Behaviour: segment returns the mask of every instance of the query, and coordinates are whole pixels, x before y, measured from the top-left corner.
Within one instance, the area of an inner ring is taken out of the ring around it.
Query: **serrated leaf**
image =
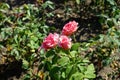
[[[82,66],[79,64],[77,65],[81,72],[84,73],[86,69],[85,66]]]
[[[82,73],[78,72],[77,72],[71,76],[69,80],[83,80],[84,76]]]
[[[58,64],[61,66],[63,66],[67,64],[68,64],[69,60],[69,58],[67,57],[63,57],[58,60]]]
[[[94,70],[94,66],[95,65],[92,64],[88,65],[87,71],[88,70],[89,71],[93,71],[94,73],[95,68]]]
[[[93,73],[95,72],[94,66],[95,65],[92,64],[88,65],[87,70],[86,72],[85,70],[85,77],[88,78],[95,78],[97,76]]]

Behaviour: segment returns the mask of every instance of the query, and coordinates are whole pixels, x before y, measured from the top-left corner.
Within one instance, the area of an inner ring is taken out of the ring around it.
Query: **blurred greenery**
[[[71,49],[67,51],[65,51],[59,48],[52,49],[47,52],[46,53],[43,49],[39,52],[38,53],[38,49],[42,42],[45,37],[50,33],[51,29],[52,29],[56,30],[55,26],[53,27],[46,25],[47,19],[52,18],[55,16],[52,10],[54,10],[56,6],[55,5],[54,0],[52,3],[52,0],[48,1],[36,0],[37,2],[33,4],[25,4],[15,7],[11,10],[11,6],[7,3],[3,2],[0,2],[0,55],[10,57],[12,61],[16,60],[18,61],[22,60],[22,68],[26,70],[23,80],[28,80],[32,79],[39,80],[91,80],[95,79],[100,80],[104,80],[104,78],[101,79],[99,75],[98,75],[100,70],[107,66],[114,66],[111,68],[113,68],[117,67],[117,71],[111,72],[113,73],[106,74],[107,77],[111,76],[113,78],[117,76],[118,77],[119,77],[120,71],[120,67],[118,63],[114,63],[120,60],[119,56],[120,48],[120,5],[119,0],[71,0],[76,8],[77,9],[71,10],[73,9],[68,7],[70,6],[65,7],[65,19],[67,15],[71,15],[72,11],[78,15],[78,17],[81,12],[81,5],[82,5],[89,9],[90,13],[93,13],[93,16],[97,17],[99,20],[100,25],[101,23],[101,31],[103,31],[103,33],[98,34],[94,37],[90,38],[87,42],[77,42],[79,41],[74,42]],[[70,0],[65,0],[62,4],[65,5]],[[59,2],[55,4],[60,5]],[[61,15],[58,16],[61,17]]]

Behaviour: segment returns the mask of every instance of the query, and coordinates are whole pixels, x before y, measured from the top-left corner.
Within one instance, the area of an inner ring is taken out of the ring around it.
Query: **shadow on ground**
[[[17,62],[19,61],[15,61],[7,64],[0,64],[0,80],[14,80],[19,79],[22,73],[23,71],[24,73],[24,71],[21,66],[22,66],[22,61]]]

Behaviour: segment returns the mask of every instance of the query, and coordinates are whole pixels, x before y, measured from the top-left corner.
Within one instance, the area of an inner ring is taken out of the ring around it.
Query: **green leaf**
[[[115,5],[115,1],[113,0],[107,0],[111,5]]]
[[[54,79],[55,80],[60,80],[60,67],[56,66],[54,66],[50,71],[50,75],[52,78],[52,80]]]
[[[5,37],[5,32],[1,32],[0,36],[1,34],[1,36],[2,41]]]
[[[58,60],[58,64],[61,66],[63,66],[69,63],[69,61],[70,61],[68,57],[63,57]]]
[[[46,67],[44,68],[47,70],[51,70],[52,63],[50,59],[49,61],[46,61],[45,64]]]
[[[55,64],[56,64],[59,59],[59,58],[60,57],[55,54],[52,59],[52,63]]]
[[[82,62],[86,63],[91,62],[87,59],[84,59]]]
[[[91,64],[87,67],[87,71],[85,71],[85,77],[88,78],[95,78],[97,76],[93,73],[95,72],[94,66],[95,65]]]
[[[31,16],[30,10],[27,10],[28,17],[29,16]]]
[[[22,68],[27,69],[28,69],[29,65],[29,62],[27,60],[23,59],[22,62]]]
[[[66,69],[66,78],[70,79],[71,76],[78,71],[78,69],[76,65],[74,65],[70,64]]]
[[[0,10],[3,9],[9,9],[10,8],[9,4],[5,3],[1,3],[0,6],[1,9]]]
[[[84,75],[86,76],[84,77],[89,78],[95,78],[97,76],[94,74],[88,73]]]
[[[18,44],[18,35],[15,35],[14,39],[17,44]]]
[[[72,74],[70,74],[73,69],[73,67],[74,66],[70,65],[66,68],[65,75],[66,73],[66,77],[70,77],[68,76]]]
[[[30,80],[30,74],[26,74],[23,78],[23,80]]]
[[[60,55],[64,56],[68,55],[66,54],[67,52],[60,50],[59,53]]]
[[[81,72],[84,73],[86,69],[86,67],[84,66],[82,66],[79,64],[77,65]]]
[[[37,41],[39,39],[35,36],[31,36],[31,38],[33,41]]]
[[[62,72],[62,77],[65,78],[65,72]]]
[[[80,45],[80,43],[75,43],[73,44],[71,49],[74,50],[78,50],[78,49]]]
[[[94,65],[92,64],[90,64],[87,69],[87,71],[90,71],[95,72]]]
[[[76,3],[79,4],[80,4],[80,0],[76,0]]]
[[[76,57],[74,56],[79,52],[75,51],[71,51],[70,54],[72,57]]]
[[[52,50],[50,50],[46,53],[46,57],[54,56],[55,53],[54,50],[50,49]]]
[[[83,80],[84,76],[82,73],[78,72],[77,72],[71,76],[69,80]]]

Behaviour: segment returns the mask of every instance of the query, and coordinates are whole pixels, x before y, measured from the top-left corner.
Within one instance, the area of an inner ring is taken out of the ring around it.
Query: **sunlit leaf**
[[[27,69],[28,69],[29,65],[29,62],[27,60],[23,59],[22,62],[22,68]]]
[[[79,4],[80,4],[80,0],[76,0],[76,3]]]
[[[77,72],[71,76],[69,80],[83,80],[84,76],[82,73]]]
[[[64,65],[68,64],[69,60],[69,58],[67,57],[62,57],[58,60],[58,64],[61,66],[65,66]]]

